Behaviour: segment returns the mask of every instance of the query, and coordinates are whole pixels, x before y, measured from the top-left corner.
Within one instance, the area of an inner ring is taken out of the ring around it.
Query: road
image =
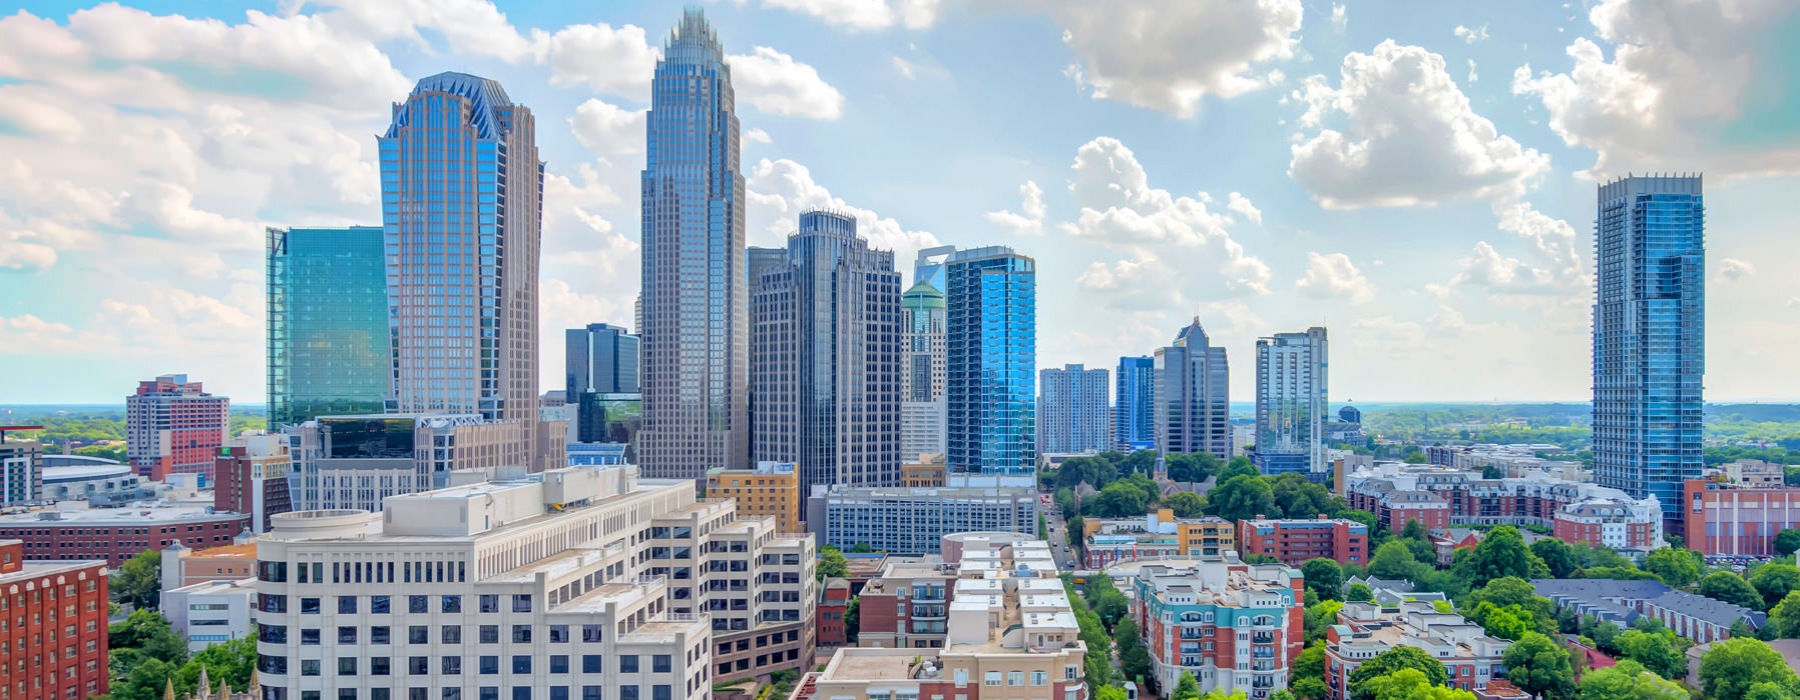
[[[1068,536],[1067,524],[1054,504],[1044,504],[1040,498],[1040,510],[1044,515],[1050,544],[1059,566],[1065,571],[1071,571],[1079,568],[1074,559],[1075,554]]]

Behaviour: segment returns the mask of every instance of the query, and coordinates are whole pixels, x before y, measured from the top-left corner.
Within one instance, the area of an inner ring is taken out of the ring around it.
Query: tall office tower
[[[813,485],[895,486],[900,478],[900,280],[891,251],[874,250],[857,234],[855,217],[833,211],[809,211],[800,215],[798,231],[790,237],[779,264],[770,259],[770,249],[751,249],[751,267],[758,275],[750,280],[752,443],[755,460],[796,463],[803,490]]]
[[[1232,458],[1231,427],[1229,421],[1228,360],[1225,348],[1212,346],[1197,318],[1181,330],[1172,345],[1155,350],[1154,361],[1157,384],[1155,390],[1155,442],[1160,454],[1210,452],[1223,461]]]
[[[266,232],[268,424],[271,432],[324,415],[381,413],[392,385],[393,357],[388,319],[388,303],[383,227],[357,226],[341,228],[268,228]]]
[[[946,339],[947,465],[950,471],[1003,477],[1003,481],[1028,481],[1036,473],[1035,400],[1036,281],[1034,260],[1001,245],[954,252],[946,263]]]
[[[1328,346],[1326,328],[1312,327],[1301,333],[1282,333],[1258,339],[1256,347],[1256,424],[1254,460],[1264,474],[1302,473],[1323,484],[1328,469],[1324,444],[1324,427],[1328,419]]]
[[[635,403],[639,397],[640,338],[619,327],[602,323],[565,331],[565,402],[576,406],[575,440],[585,443],[611,442],[608,413],[623,401]]]
[[[915,285],[921,283],[929,284],[941,292],[947,291],[946,266],[949,259],[956,251],[956,247],[947,245],[923,249],[917,252],[915,260],[913,281]]]
[[[945,441],[945,298],[941,289],[921,279],[902,295],[901,420],[901,455],[904,462],[916,460],[923,454],[943,454],[946,448]]]
[[[746,468],[749,464],[747,276],[744,219],[745,182],[739,167],[739,123],[734,111],[734,91],[721,44],[700,10],[688,10],[668,39],[655,71],[647,131],[647,166],[642,175],[642,268],[641,319],[644,418],[637,453],[645,475],[653,477],[701,479],[710,468]]]
[[[1155,362],[1150,356],[1120,357],[1116,378],[1114,437],[1114,447],[1121,451],[1153,448],[1155,444]]]
[[[1635,497],[1657,496],[1664,513],[1666,530],[1681,523],[1683,480],[1700,478],[1703,466],[1701,441],[1705,336],[1704,319],[1704,211],[1701,176],[1650,176],[1622,178],[1598,187],[1596,235],[1597,282],[1593,326],[1593,412],[1595,477],[1598,484],[1622,490]]]
[[[1111,448],[1111,416],[1109,410],[1109,373],[1105,368],[1086,369],[1082,364],[1069,364],[1060,369],[1046,368],[1039,372],[1038,424],[1038,453],[1046,454],[1097,453]]]
[[[127,459],[138,475],[160,482],[170,474],[185,473],[200,474],[203,481],[210,482],[214,456],[227,437],[229,408],[229,398],[205,393],[201,382],[189,382],[186,374],[168,374],[149,381],[140,381],[134,396],[127,396]]]
[[[535,141],[535,121],[530,109],[512,102],[498,82],[460,73],[441,73],[421,80],[404,102],[394,104],[391,128],[379,140],[388,269],[389,318],[394,342],[392,411],[410,414],[472,414],[518,425],[520,444],[532,469],[545,468],[538,385],[538,278],[543,172]]]

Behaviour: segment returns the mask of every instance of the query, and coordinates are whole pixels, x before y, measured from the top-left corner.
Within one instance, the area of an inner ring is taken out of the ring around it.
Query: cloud
[[[1724,258],[1720,260],[1718,276],[1726,282],[1733,282],[1755,276],[1756,272],[1755,266],[1749,262],[1736,259]]]
[[[1756,134],[1761,128],[1738,128],[1755,96],[1764,95],[1771,86],[1753,84],[1758,48],[1784,39],[1778,34],[1792,24],[1784,20],[1800,6],[1788,0],[1696,0],[1682,3],[1646,0],[1605,0],[1593,6],[1588,16],[1599,40],[1611,45],[1611,61],[1600,44],[1583,36],[1566,48],[1574,66],[1567,73],[1533,72],[1528,64],[1514,72],[1513,93],[1537,96],[1549,113],[1548,126],[1568,145],[1594,150],[1597,158],[1582,174],[1596,180],[1630,171],[1662,170],[1701,171],[1724,176],[1800,172],[1800,147],[1781,142],[1720,144],[1722,134]],[[1779,119],[1788,115],[1767,115],[1760,118]]]
[[[1345,31],[1347,27],[1347,7],[1343,4],[1333,2],[1331,9],[1331,21],[1332,25],[1336,31],[1341,32]]]
[[[1479,79],[1479,75],[1477,69],[1477,62],[1473,59],[1467,59],[1468,69],[1468,75],[1467,80],[1471,83],[1477,82]]]
[[[1181,286],[1169,282],[1179,274],[1159,259],[1135,259],[1119,261],[1110,266],[1101,262],[1093,262],[1075,280],[1076,286],[1086,292],[1087,297],[1100,300],[1107,309],[1132,312],[1154,312],[1187,307],[1188,303],[1181,291]]]
[[[1006,210],[988,212],[984,218],[1017,236],[1033,236],[1041,234],[1046,213],[1042,189],[1033,181],[1028,181],[1019,188],[1023,200],[1022,207],[1023,215]]]
[[[1478,28],[1471,28],[1461,25],[1454,28],[1453,32],[1454,36],[1469,44],[1473,44],[1485,41],[1488,37],[1488,28],[1485,24]]]
[[[840,117],[844,101],[842,94],[823,80],[812,66],[796,61],[790,56],[772,48],[759,46],[751,54],[728,56],[735,90],[740,97],[759,110],[770,114],[830,120]]]
[[[855,215],[858,221],[858,232],[875,248],[894,251],[897,262],[910,261],[919,249],[940,245],[937,237],[928,232],[907,230],[894,219],[882,217],[872,210],[856,207],[832,195],[828,189],[814,180],[808,168],[789,159],[772,160],[764,158],[756,164],[747,178],[747,200],[746,227],[750,245],[778,247],[785,245],[786,236],[795,230],[799,214],[810,209],[825,208],[847,211]]]
[[[537,62],[550,66],[550,84],[561,86],[584,86],[598,93],[611,93],[639,101],[647,101],[659,51],[649,42],[645,29],[632,25],[616,27],[604,23],[565,26],[553,33],[539,33],[533,41],[532,52]]]
[[[1250,221],[1259,225],[1262,225],[1262,212],[1249,199],[1238,192],[1229,192],[1227,209],[1240,214]]]
[[[1348,256],[1342,253],[1322,254],[1309,251],[1307,269],[1304,277],[1296,281],[1295,286],[1302,294],[1315,299],[1345,299],[1354,304],[1362,304],[1374,299],[1376,287],[1354,265]]]
[[[899,26],[911,29],[918,29],[930,26],[936,20],[942,0],[762,0],[761,5],[766,8],[777,8],[790,10],[805,14],[830,24],[856,30],[876,30]]]
[[[1504,199],[1522,195],[1531,183],[1549,171],[1549,157],[1499,133],[1491,121],[1474,112],[1465,96],[1446,71],[1443,57],[1417,46],[1401,46],[1388,39],[1370,54],[1352,53],[1344,58],[1339,86],[1333,89],[1322,75],[1310,78],[1293,96],[1309,105],[1300,122],[1304,128],[1321,127],[1328,117],[1343,115],[1344,131],[1323,127],[1309,139],[1291,146],[1290,176],[1310,191],[1323,206],[1339,210],[1375,206],[1410,206],[1462,199]]]
[[[578,142],[596,155],[608,159],[615,157],[642,153],[645,147],[647,110],[627,110],[596,98],[591,98],[576,107],[575,114],[568,120]]]
[[[428,29],[441,35],[447,44],[453,45],[461,52],[494,57],[515,62],[532,55],[532,45],[493,3],[486,0],[385,0],[381,2],[368,2],[360,0],[314,0],[315,4],[340,10],[329,15],[335,24],[355,29],[358,34],[374,39],[405,38],[422,47],[429,48],[431,44],[417,30]]]
[[[768,132],[759,128],[746,129],[742,134],[742,140],[746,143],[751,143],[768,144],[772,143],[772,138]]]
[[[898,56],[892,56],[891,62],[895,69],[906,79],[911,80],[915,78],[915,66],[910,62]]]

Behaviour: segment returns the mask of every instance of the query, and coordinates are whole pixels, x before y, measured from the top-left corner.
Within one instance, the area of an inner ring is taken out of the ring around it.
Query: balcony
[[[1182,627],[1180,630],[1179,638],[1185,640],[1198,640],[1204,638],[1204,629],[1195,627]]]
[[[1252,658],[1257,659],[1270,659],[1274,658],[1274,652],[1272,648],[1268,647],[1253,647]]]
[[[1252,633],[1251,640],[1254,644],[1272,644],[1275,640],[1275,636],[1273,632],[1260,631]]]

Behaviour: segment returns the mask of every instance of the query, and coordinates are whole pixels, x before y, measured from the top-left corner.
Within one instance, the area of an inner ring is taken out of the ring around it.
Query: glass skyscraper
[[[1032,476],[1036,468],[1036,394],[1035,390],[1036,292],[1035,260],[996,245],[953,253],[945,264],[946,292],[946,336],[947,466],[951,471],[1001,476]]]
[[[565,398],[572,404],[580,394],[591,392],[602,393],[639,393],[639,337],[629,333],[627,329],[602,323],[565,331]]]
[[[689,10],[667,40],[654,74],[651,108],[647,118],[647,165],[641,176],[642,292],[639,298],[644,422],[639,437],[638,458],[645,477],[702,479],[708,469],[748,467],[748,334],[744,211],[745,181],[739,167],[740,134],[730,74],[720,43],[700,10]]]
[[[1222,460],[1231,459],[1232,439],[1229,417],[1228,363],[1225,347],[1212,345],[1197,318],[1190,325],[1182,329],[1172,345],[1155,351],[1154,359],[1157,384],[1155,390],[1155,443],[1162,454],[1210,452]]]
[[[796,463],[802,485],[897,486],[900,480],[900,274],[895,270],[893,252],[873,249],[857,234],[855,217],[830,210],[804,212],[778,262],[768,249],[751,249],[753,277],[750,281],[752,448],[754,460]]]
[[[268,228],[266,234],[268,423],[272,431],[321,416],[381,413],[389,393],[393,363],[388,319],[383,227],[348,227],[344,228]]]
[[[1264,474],[1303,473],[1322,484],[1328,471],[1324,443],[1324,426],[1328,416],[1328,344],[1326,328],[1314,327],[1298,333],[1282,333],[1258,339],[1256,347],[1256,430],[1254,460]]]
[[[1682,519],[1683,480],[1702,477],[1702,382],[1704,371],[1704,211],[1701,176],[1650,176],[1621,178],[1598,187],[1596,233],[1597,284],[1594,310],[1593,385],[1594,466],[1596,482],[1640,498],[1654,494],[1659,500],[1667,522]]]
[[[1060,368],[1044,368],[1039,374],[1040,395],[1037,406],[1037,427],[1040,454],[1063,454],[1096,453],[1110,449],[1112,417],[1108,409],[1109,372],[1103,368],[1086,369],[1082,364],[1070,364]]]
[[[1148,356],[1128,357],[1120,357],[1116,373],[1114,434],[1115,432],[1115,448],[1124,451],[1155,447],[1155,366],[1153,358]]]

